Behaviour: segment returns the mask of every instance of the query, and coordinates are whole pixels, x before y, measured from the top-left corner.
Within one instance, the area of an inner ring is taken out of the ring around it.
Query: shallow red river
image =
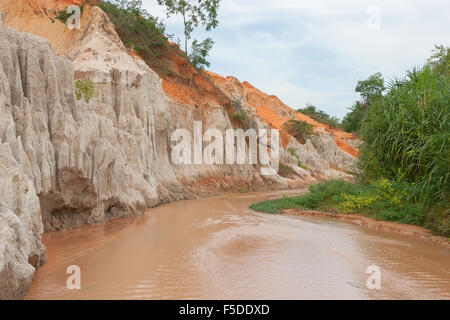
[[[430,299],[437,298],[450,299],[450,249],[409,237],[367,229],[331,219],[282,215],[271,215],[252,212],[248,207],[253,202],[294,193],[292,192],[229,195],[213,198],[178,202],[151,209],[142,217],[111,221],[103,225],[45,235],[44,241],[48,249],[48,263],[37,272],[27,299],[390,299]],[[69,265],[78,265],[81,271],[81,290],[66,289],[67,269]],[[377,265],[381,271],[381,289],[369,290],[366,284],[368,278],[367,267]]]

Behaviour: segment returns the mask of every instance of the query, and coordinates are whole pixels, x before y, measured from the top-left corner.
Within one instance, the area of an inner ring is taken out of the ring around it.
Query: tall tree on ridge
[[[204,26],[207,31],[209,31],[217,27],[219,23],[218,18],[218,11],[220,3],[220,0],[158,0],[158,4],[166,7],[167,15],[169,17],[173,15],[181,15],[183,19],[185,42],[185,52],[188,56],[188,43],[191,38],[192,31],[200,25]]]

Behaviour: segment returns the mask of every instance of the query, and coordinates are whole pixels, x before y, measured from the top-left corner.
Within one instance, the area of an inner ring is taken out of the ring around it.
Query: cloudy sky
[[[218,28],[208,33],[200,31],[194,33],[194,38],[202,40],[210,35],[216,43],[210,56],[211,70],[222,75],[232,75],[243,81],[247,81],[269,94],[274,94],[293,108],[303,107],[307,103],[313,104],[333,115],[340,117],[344,116],[354,101],[359,98],[354,89],[357,81],[363,79],[376,72],[382,72],[387,79],[402,76],[406,70],[424,63],[436,43],[450,46],[450,1],[446,0],[307,0],[222,0],[220,11],[220,24]],[[167,32],[183,38],[182,19],[174,17],[166,19],[164,8],[158,5],[156,0],[143,0],[144,6],[151,14],[164,18],[167,25]]]

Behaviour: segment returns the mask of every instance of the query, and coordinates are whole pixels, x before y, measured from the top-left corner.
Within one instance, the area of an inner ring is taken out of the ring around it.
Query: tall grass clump
[[[285,130],[291,135],[298,140],[303,144],[305,144],[307,139],[315,135],[317,135],[314,131],[314,125],[310,124],[305,121],[295,120],[289,120],[283,125],[283,129]]]
[[[450,85],[448,77],[433,71],[432,67],[428,65],[421,69],[410,71],[406,78],[391,82],[386,95],[381,99],[376,100],[367,111],[367,115],[362,124],[361,133],[363,144],[361,151],[360,165],[363,170],[365,178],[369,181],[384,178],[394,181],[412,183],[415,188],[414,196],[426,202],[443,201],[448,201],[449,195],[450,173]]]

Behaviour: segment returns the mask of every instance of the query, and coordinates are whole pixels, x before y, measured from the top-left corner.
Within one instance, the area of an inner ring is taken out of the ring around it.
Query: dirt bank
[[[417,226],[386,221],[378,221],[366,216],[350,214],[337,214],[325,212],[309,210],[287,209],[284,213],[304,216],[327,217],[333,218],[360,226],[372,229],[383,231],[391,232],[408,236],[410,236],[444,246],[445,247],[450,248],[450,242],[448,238],[433,235],[430,231],[425,228]]]

